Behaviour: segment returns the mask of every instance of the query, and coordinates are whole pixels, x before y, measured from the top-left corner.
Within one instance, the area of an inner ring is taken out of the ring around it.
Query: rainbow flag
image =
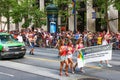
[[[80,50],[78,55],[78,59],[82,60],[84,63],[84,53]]]
[[[72,0],[72,7],[73,7],[72,12],[74,15],[75,11],[75,8],[76,0]]]
[[[80,50],[78,55],[77,58],[78,68],[83,67],[85,62],[84,61],[84,53]]]

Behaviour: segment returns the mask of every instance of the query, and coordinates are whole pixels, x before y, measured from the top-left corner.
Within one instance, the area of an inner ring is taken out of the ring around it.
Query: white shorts
[[[64,61],[67,60],[67,56],[60,56],[60,61]]]
[[[67,57],[68,58],[72,58],[72,54],[68,54]]]

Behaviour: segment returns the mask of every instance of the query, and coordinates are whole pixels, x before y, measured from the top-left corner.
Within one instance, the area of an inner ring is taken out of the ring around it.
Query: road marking
[[[39,60],[51,62],[60,62],[58,60],[54,60],[42,58],[34,58],[36,57],[32,58],[34,57],[24,56],[27,58],[34,59],[35,60]]]
[[[0,72],[1,75],[6,75],[7,76],[14,77],[14,75],[2,72]]]
[[[96,69],[102,69],[102,67],[92,66],[85,65],[85,67]]]
[[[35,60],[39,60],[51,62],[61,62],[58,60],[54,60],[42,58],[38,58],[26,56],[24,57]],[[85,65],[85,67],[96,69],[101,69],[103,68],[95,66]]]

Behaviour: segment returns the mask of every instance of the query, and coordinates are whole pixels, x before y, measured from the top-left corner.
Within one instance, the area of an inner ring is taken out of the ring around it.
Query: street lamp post
[[[76,21],[76,0],[72,0],[73,4],[74,4],[73,7],[74,20],[74,32],[75,34],[77,30]],[[52,3],[53,3],[52,0],[50,0],[51,2]]]
[[[110,28],[108,17],[108,0],[105,0],[105,19],[106,17],[105,21],[106,20],[107,31],[111,31]]]
[[[76,0],[72,0],[74,3],[74,7],[73,5],[74,11],[73,10],[74,15],[74,32],[75,34],[77,30],[76,25]]]

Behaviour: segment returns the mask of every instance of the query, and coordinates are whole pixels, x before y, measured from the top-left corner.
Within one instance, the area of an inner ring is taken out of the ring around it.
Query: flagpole
[[[74,0],[74,32],[75,34],[77,29],[76,26],[76,0]]]

